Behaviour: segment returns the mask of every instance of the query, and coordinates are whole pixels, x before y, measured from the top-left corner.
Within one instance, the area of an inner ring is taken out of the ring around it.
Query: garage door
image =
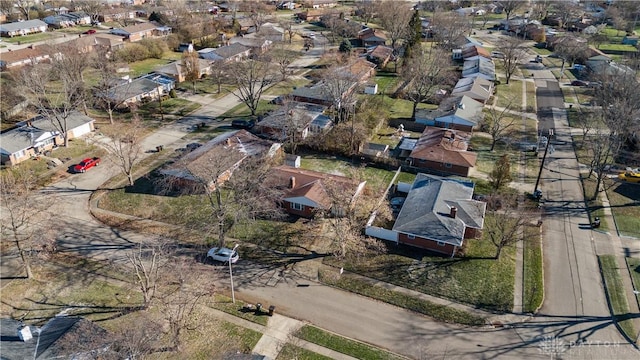
[[[80,137],[91,132],[91,128],[90,123],[89,123],[82,125],[72,130],[72,137],[75,138]]]

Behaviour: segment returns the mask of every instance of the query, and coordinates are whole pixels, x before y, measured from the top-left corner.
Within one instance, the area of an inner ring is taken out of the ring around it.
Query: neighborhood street
[[[253,277],[260,265],[239,263],[234,269],[237,296],[248,302],[275,305],[278,313],[311,323],[329,331],[388,349],[394,352],[416,359],[446,358],[457,359],[545,359],[561,357],[565,359],[637,359],[640,355],[619,333],[612,321],[605,296],[597,260],[598,249],[608,246],[607,238],[593,235],[586,212],[579,180],[578,167],[564,110],[562,93],[550,70],[532,69],[537,88],[539,130],[554,129],[553,152],[549,153],[542,176],[541,188],[544,194],[544,209],[545,302],[539,313],[526,322],[517,321],[500,326],[470,327],[436,322],[415,313],[371,299],[324,285],[284,269],[265,269],[262,277]],[[99,166],[86,173],[70,175],[42,190],[42,195],[53,198],[55,203],[48,212],[57,219],[59,251],[76,253],[106,262],[124,261],[124,252],[137,244],[157,240],[152,236],[114,229],[99,222],[90,215],[90,195],[109,179],[118,174],[118,167],[107,159]],[[183,147],[190,141],[184,137],[199,123],[204,122],[212,127],[228,123],[217,117],[240,103],[235,95],[229,94],[219,99],[192,97],[203,106],[184,118],[155,131],[144,140],[143,150],[150,150],[162,144],[167,152]],[[292,67],[302,69],[312,64],[322,55],[325,39],[321,36],[314,47],[295,62]],[[15,270],[16,263],[3,258],[2,265],[3,277]],[[99,141],[101,134],[94,137]]]

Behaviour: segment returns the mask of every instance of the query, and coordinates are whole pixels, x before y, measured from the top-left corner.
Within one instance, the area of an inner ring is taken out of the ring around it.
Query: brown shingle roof
[[[0,59],[7,64],[11,64],[15,62],[21,61],[26,59],[33,58],[44,55],[46,53],[37,47],[32,48],[26,48],[12,51],[4,52],[0,54]]]
[[[427,127],[418,141],[414,149],[411,153],[410,157],[416,159],[420,159],[444,163],[448,163],[465,167],[471,167],[475,166],[478,154],[467,151],[469,141],[471,134],[466,132],[433,127]]]

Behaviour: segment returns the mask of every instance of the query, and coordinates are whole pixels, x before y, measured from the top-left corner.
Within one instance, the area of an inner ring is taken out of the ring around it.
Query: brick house
[[[438,108],[434,110],[428,109],[418,109],[416,112],[416,123],[445,128],[470,132],[483,120],[483,104],[466,95],[462,95],[448,98],[441,102]]]
[[[21,67],[27,65],[34,65],[43,62],[50,61],[51,58],[49,53],[38,47],[31,46],[26,48],[0,53],[0,70],[4,70]]]
[[[302,217],[311,218],[319,211],[330,211],[333,215],[340,216],[346,206],[352,206],[355,199],[363,192],[366,182],[360,182],[341,176],[329,174],[282,165],[272,168],[265,182],[267,186],[282,191],[282,205],[288,213]],[[333,198],[330,194],[331,189],[340,188],[340,199]],[[345,202],[337,205],[335,201]]]
[[[23,36],[25,35],[42,32],[47,32],[48,24],[38,19],[33,19],[35,20],[31,20],[1,24],[0,25],[0,36],[5,37]]]
[[[392,229],[397,235],[397,243],[418,247],[453,257],[458,249],[463,245],[465,239],[479,237],[483,227],[486,208],[486,203],[472,199],[474,186],[473,182],[449,179],[420,173],[416,177],[410,189],[394,224]]]
[[[123,36],[126,41],[132,42],[136,42],[146,38],[151,38],[167,36],[171,33],[171,28],[166,26],[162,26],[153,22],[147,22],[121,28],[117,28],[110,31],[110,33],[116,35]]]
[[[421,170],[442,174],[450,174],[468,177],[470,168],[475,166],[477,158],[477,154],[473,152],[467,151],[469,141],[471,137],[470,133],[455,130],[433,127],[427,127],[424,131],[407,159],[410,165]]]
[[[101,22],[111,22],[123,20],[128,19],[135,19],[136,15],[136,11],[134,9],[122,8],[116,7],[118,8],[105,9],[102,13],[98,15],[98,20]]]

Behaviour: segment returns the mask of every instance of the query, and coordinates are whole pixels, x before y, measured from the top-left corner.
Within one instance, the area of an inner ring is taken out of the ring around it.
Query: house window
[[[438,241],[437,244],[439,246],[445,246],[445,243],[440,241]]]
[[[445,163],[445,168],[451,168],[452,166],[452,164],[450,163]]]
[[[50,139],[48,139],[43,142],[42,147],[45,147],[49,145],[53,145],[54,141],[54,139],[52,138]]]
[[[407,234],[407,238],[410,239],[415,239],[415,235],[411,234]]]
[[[302,211],[304,210],[304,206],[301,204],[295,203],[291,203],[291,208],[295,210]]]
[[[16,152],[14,156],[16,157],[14,158],[21,158],[25,156],[25,150],[21,150],[17,152]]]

